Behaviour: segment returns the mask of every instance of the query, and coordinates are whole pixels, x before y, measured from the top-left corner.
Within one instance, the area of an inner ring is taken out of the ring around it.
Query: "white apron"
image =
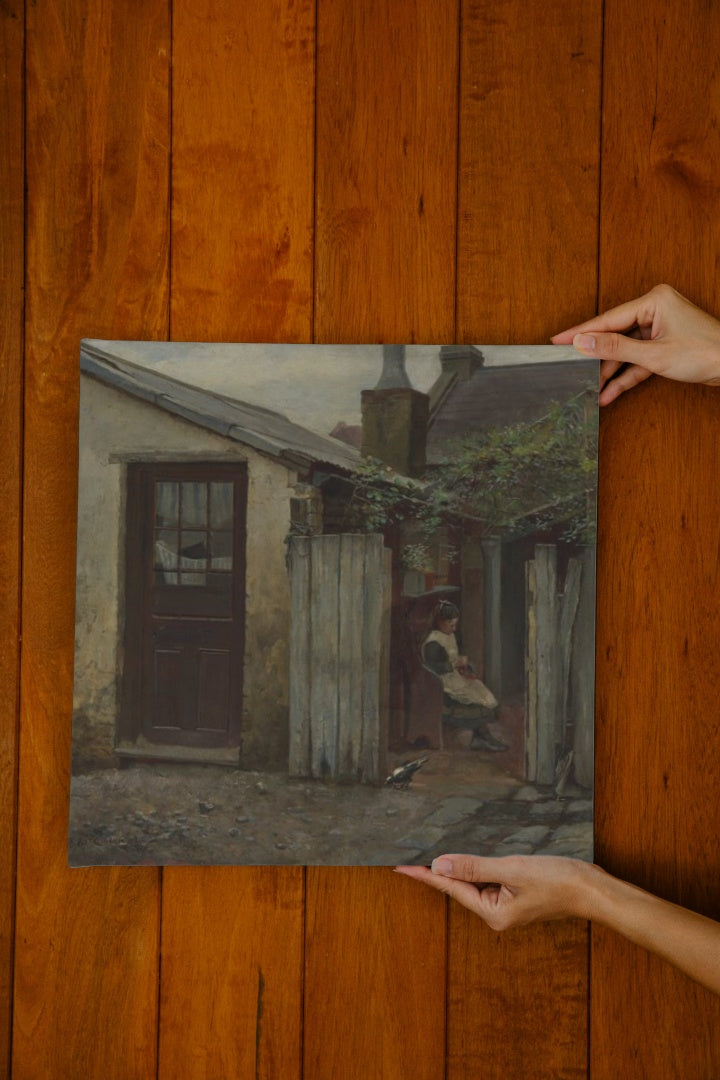
[[[440,675],[444,691],[454,700],[461,704],[468,705],[480,705],[492,709],[498,705],[498,701],[493,694],[477,676],[469,678],[456,670]],[[424,643],[435,642],[441,646],[447,654],[449,662],[453,664],[458,659],[459,652],[455,635],[444,633],[436,629],[429,634]]]

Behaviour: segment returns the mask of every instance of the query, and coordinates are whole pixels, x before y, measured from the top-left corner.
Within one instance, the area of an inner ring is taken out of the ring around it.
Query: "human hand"
[[[680,381],[720,386],[720,322],[694,305],[668,285],[658,285],[640,298],[632,300],[554,336],[551,340],[555,345],[571,344],[582,353],[600,360],[600,405],[607,405],[624,392],[655,374]]]
[[[453,897],[497,931],[536,922],[574,916],[595,921],[616,931],[635,943],[656,953],[714,992],[720,995],[720,923],[652,895],[634,885],[614,877],[595,865],[570,858],[539,855],[484,858],[467,855],[443,855],[433,861],[432,868],[416,866],[397,866],[396,871],[421,881]]]
[[[489,858],[458,854],[440,856],[434,860],[431,868],[416,866],[397,866],[396,871],[423,882],[455,899],[483,919],[493,929],[497,931],[538,921],[552,920],[571,916],[590,917],[589,900],[593,880],[605,872],[594,865],[570,858],[538,855]]]

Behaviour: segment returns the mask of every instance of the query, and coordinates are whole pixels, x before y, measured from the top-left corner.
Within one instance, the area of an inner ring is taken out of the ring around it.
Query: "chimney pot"
[[[481,351],[472,345],[443,345],[440,351],[440,359],[442,371],[450,374],[454,374],[462,381],[469,380],[479,368],[484,367],[484,357]]]
[[[383,345],[383,366],[380,378],[374,389],[387,389],[403,387],[410,388],[411,384],[405,368],[405,345]]]

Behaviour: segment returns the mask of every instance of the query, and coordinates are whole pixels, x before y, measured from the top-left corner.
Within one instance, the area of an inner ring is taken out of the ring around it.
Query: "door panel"
[[[198,656],[198,697],[197,706],[198,728],[207,731],[226,731],[228,726],[231,681],[230,676],[230,651],[202,649]]]
[[[155,649],[154,658],[153,684],[155,688],[155,727],[171,730],[179,726],[181,699],[180,692],[183,668],[181,649]]]

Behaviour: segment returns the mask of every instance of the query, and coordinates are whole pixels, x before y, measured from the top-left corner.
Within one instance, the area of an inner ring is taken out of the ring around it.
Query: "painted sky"
[[[302,345],[104,341],[90,339],[88,343],[120,357],[188,383],[282,413],[297,423],[326,434],[340,421],[350,424],[360,424],[360,390],[376,386],[382,367],[382,345]],[[572,348],[549,346],[477,346],[482,351],[487,367],[581,359]],[[406,369],[413,386],[426,393],[440,374],[439,346],[406,346]]]

